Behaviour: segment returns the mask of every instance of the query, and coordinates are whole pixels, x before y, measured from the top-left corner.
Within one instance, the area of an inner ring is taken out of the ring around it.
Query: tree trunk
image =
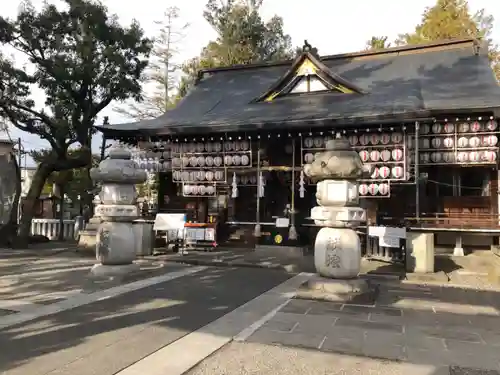
[[[15,196],[8,223],[7,223],[0,228],[0,243],[4,245],[11,246],[15,245],[15,239],[17,235],[18,221],[18,212],[20,203],[21,189],[21,174],[20,167],[16,161],[14,164],[15,169],[16,191]],[[13,154],[11,158],[15,158]]]
[[[35,213],[36,205],[46,181],[52,172],[52,168],[42,162],[38,167],[33,176],[31,185],[23,205],[23,210],[20,223],[19,232],[19,245],[24,246],[28,244],[31,228],[32,219]]]

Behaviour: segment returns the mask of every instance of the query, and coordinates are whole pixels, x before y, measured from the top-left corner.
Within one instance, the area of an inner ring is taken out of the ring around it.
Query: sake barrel
[[[496,146],[498,142],[498,140],[497,136],[493,135],[489,135],[484,137],[485,138],[483,141],[483,145],[488,146]]]
[[[403,134],[399,132],[394,132],[396,133],[392,133],[391,138],[391,139],[394,144],[398,144],[402,142],[403,140]]]
[[[482,127],[481,123],[477,121],[475,121],[470,125],[470,129],[472,132],[476,132],[481,131]]]
[[[391,173],[394,178],[399,179],[403,177],[404,175],[404,168],[400,166],[395,166],[394,168],[393,166]]]
[[[370,140],[368,135],[364,134],[360,136],[359,141],[361,145],[366,146],[369,142]]]
[[[225,155],[224,158],[224,165],[228,166],[232,165],[232,162],[233,160],[231,155]]]
[[[197,147],[196,143],[190,142],[192,143],[188,143],[188,147],[187,147],[189,152],[192,153],[193,153],[197,151]]]
[[[304,159],[305,163],[309,164],[313,162],[314,161],[314,157],[313,153],[307,153],[304,155]]]
[[[482,160],[488,162],[492,162],[496,161],[497,157],[497,155],[495,151],[484,151],[483,153]]]
[[[469,146],[472,147],[479,147],[481,143],[481,139],[479,137],[475,136],[469,139]]]
[[[380,143],[384,145],[386,145],[390,143],[391,141],[391,136],[388,134],[385,133],[381,135],[380,139]]]
[[[381,151],[380,157],[382,161],[389,161],[391,157],[391,151],[387,150],[382,150],[384,151]]]
[[[380,160],[380,152],[377,150],[372,150],[370,153],[370,160],[374,161],[375,162]]]
[[[469,132],[470,128],[470,127],[469,123],[465,122],[459,125],[458,130],[459,133],[465,133]]]
[[[444,139],[443,144],[445,148],[452,148],[454,144],[454,139],[450,137],[448,137]]]
[[[355,135],[350,135],[348,138],[349,144],[352,146],[356,146],[358,143],[358,137]]]
[[[248,155],[242,155],[241,158],[241,165],[246,166],[248,166],[250,163],[250,159]]]
[[[440,137],[435,137],[437,138],[433,138],[431,141],[432,148],[441,148],[442,146],[442,138]]]
[[[249,176],[248,176],[244,174],[238,177],[240,177],[240,183],[243,184],[248,184],[249,180]]]
[[[444,126],[444,132],[449,134],[454,132],[455,131],[455,127],[454,124],[450,123],[446,123]]]
[[[312,138],[308,137],[306,139],[305,137],[304,144],[305,148],[312,148],[314,144],[314,142]]]
[[[368,185],[368,191],[370,195],[375,195],[377,194],[379,190],[378,188],[378,184],[372,183]]]
[[[481,158],[480,155],[480,153],[476,151],[473,151],[469,153],[469,157],[468,157],[470,162],[479,162]]]
[[[386,166],[383,166],[378,169],[379,170],[379,174],[381,178],[385,179],[389,178],[391,172],[390,168]]]
[[[441,133],[442,131],[442,125],[438,123],[434,123],[431,128],[432,132],[432,133],[437,134]]]
[[[370,177],[373,179],[376,179],[380,177],[380,175],[379,168],[376,167],[374,168],[373,169]]]
[[[205,174],[205,179],[208,181],[213,181],[214,177],[214,172],[210,171],[206,171]]]
[[[198,195],[199,193],[199,187],[196,185],[191,185],[191,194],[194,195]]]
[[[459,152],[457,155],[457,161],[459,162],[463,162],[461,163],[468,161],[468,153],[466,152]]]
[[[445,162],[449,163],[454,162],[455,158],[455,154],[451,152],[447,152],[443,153],[443,158],[444,162]]]
[[[222,157],[218,156],[216,156],[215,158],[214,156],[213,162],[214,160],[214,165],[218,167],[222,165],[223,161]]]
[[[397,161],[401,161],[403,158],[403,150],[398,148],[392,150],[392,154],[391,155],[393,160]]]
[[[205,165],[208,167],[212,167],[214,164],[214,158],[211,156],[207,156],[205,159]]]
[[[380,135],[378,134],[371,134],[370,137],[370,143],[373,145],[378,145],[380,142]]]
[[[486,125],[486,129],[489,131],[495,131],[498,127],[498,125],[497,121],[493,120],[489,120]]]
[[[360,184],[358,188],[359,195],[364,196],[366,196],[368,193],[368,185],[366,184]]]
[[[388,184],[387,183],[383,183],[378,185],[379,194],[383,196],[385,196],[389,194],[390,188]]]
[[[178,143],[175,143],[171,144],[171,151],[174,153],[179,153],[180,151],[180,147]]]

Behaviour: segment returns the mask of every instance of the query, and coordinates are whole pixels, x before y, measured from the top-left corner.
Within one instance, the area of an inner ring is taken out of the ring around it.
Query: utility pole
[[[21,182],[21,190],[22,188],[23,177],[22,160],[22,153],[23,155],[22,147],[22,143],[21,138],[18,138],[17,146],[18,146],[17,154],[18,158],[18,167],[20,172]],[[22,210],[22,190],[19,195],[19,198],[17,208],[17,225],[19,225],[21,220]],[[24,173],[28,173],[25,170]],[[24,176],[25,180],[27,176]]]

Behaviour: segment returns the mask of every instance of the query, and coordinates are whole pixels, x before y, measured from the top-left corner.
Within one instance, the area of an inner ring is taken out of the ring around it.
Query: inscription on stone
[[[336,268],[340,268],[341,266],[341,260],[339,255],[338,254],[340,242],[340,237],[330,237],[327,242],[326,247],[326,257],[325,266],[327,267]]]

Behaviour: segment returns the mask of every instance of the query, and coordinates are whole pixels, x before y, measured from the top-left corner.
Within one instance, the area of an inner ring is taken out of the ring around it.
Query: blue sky
[[[339,2],[328,0],[309,0],[305,2],[285,0],[264,0],[262,15],[266,20],[276,14],[283,16],[286,33],[291,35],[293,44],[301,46],[305,38],[324,55],[357,51],[364,48],[366,40],[373,36],[386,36],[394,40],[398,34],[411,31],[420,20],[425,7],[434,5],[435,0],[413,0],[409,1],[393,0],[381,0],[374,2],[367,0],[354,0]],[[122,23],[128,23],[135,18],[150,36],[155,35],[158,29],[154,22],[160,19],[165,9],[170,6],[178,6],[182,20],[190,24],[177,58],[180,62],[197,55],[206,43],[216,36],[202,16],[203,10],[206,0],[170,0],[165,1],[155,0],[143,0],[139,2],[118,0],[100,0],[109,8],[110,12],[117,14]],[[500,43],[500,1],[484,0],[469,0],[472,11],[484,8],[490,14],[497,15],[493,37],[496,43]],[[44,148],[45,142],[32,135],[24,133],[16,129],[11,129],[12,138],[21,137],[26,149]],[[0,10],[0,15],[14,17],[21,1],[3,1]],[[116,123],[129,121],[112,111],[115,103],[102,112],[99,121],[105,116],[109,116],[111,122]],[[36,92],[34,98],[39,102],[43,102],[43,96]],[[97,151],[101,141],[97,136],[93,145]],[[31,0],[35,6],[41,6],[43,0]],[[19,55],[19,61],[23,60]]]

